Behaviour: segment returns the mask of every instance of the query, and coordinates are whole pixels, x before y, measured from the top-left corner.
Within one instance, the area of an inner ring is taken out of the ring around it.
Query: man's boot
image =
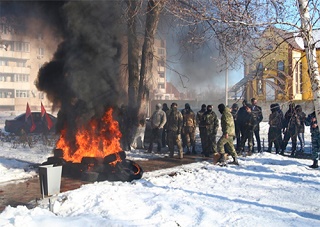
[[[186,155],[190,155],[191,153],[190,154],[190,149],[187,145],[187,150]]]
[[[220,153],[215,153],[213,156],[213,164],[216,165],[219,161],[221,156]]]
[[[240,165],[239,164],[237,157],[233,157],[233,161],[228,164]]]
[[[319,167],[318,164],[318,160],[313,160],[313,164],[310,166],[308,167],[313,168],[318,168]]]
[[[218,165],[222,166],[226,166],[225,155],[226,154],[221,154],[221,156],[218,162],[221,163]]]
[[[195,146],[193,146],[192,149],[192,154],[197,154],[196,149],[195,151]]]
[[[291,157],[295,157],[295,150],[292,150],[290,156]]]

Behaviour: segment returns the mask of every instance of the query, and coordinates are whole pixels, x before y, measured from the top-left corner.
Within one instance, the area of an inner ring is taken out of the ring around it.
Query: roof
[[[274,30],[287,42],[295,49],[302,50],[306,49],[304,47],[303,39],[301,33],[302,32],[290,32],[280,29],[273,27]],[[312,33],[314,40],[316,44],[315,48],[320,48],[320,30],[313,30]]]
[[[315,47],[319,49],[320,49],[320,30],[313,30],[312,33],[315,43]],[[303,40],[300,34],[301,33],[294,33],[295,38],[295,42],[299,45],[300,48],[304,50],[304,45]]]
[[[229,92],[235,92],[239,91],[241,87],[245,85],[248,81],[252,81],[254,79],[254,75],[247,75],[229,89]]]

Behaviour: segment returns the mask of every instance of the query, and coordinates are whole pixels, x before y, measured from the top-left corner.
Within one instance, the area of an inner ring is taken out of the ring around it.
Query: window
[[[8,66],[8,61],[6,60],[0,60],[0,66]]]
[[[40,33],[38,35],[38,40],[43,40],[43,35],[44,34]]]
[[[294,86],[293,84],[294,90],[294,94],[301,94],[302,80],[302,63],[301,61],[297,61],[294,68]]]
[[[165,78],[165,74],[163,73],[159,73],[159,77],[161,78]]]
[[[44,99],[44,92],[39,92],[39,99]]]
[[[264,72],[263,67],[263,63],[261,62],[259,62],[257,66],[257,70],[256,68],[257,72],[257,76],[259,77],[263,76],[263,70]]]
[[[17,63],[17,67],[26,67],[26,62],[18,61]]]
[[[158,55],[164,55],[165,53],[165,49],[163,48],[158,48]]]
[[[284,73],[285,68],[284,65],[284,61],[278,61],[277,64],[277,77],[281,79],[282,81],[286,81],[285,74],[284,75],[285,71]],[[279,84],[280,87],[283,91],[285,88],[285,83],[283,84]]]
[[[163,67],[164,67],[164,61],[158,61],[158,66]]]
[[[27,74],[15,74],[15,81],[18,82],[29,82],[29,75]]]
[[[29,43],[23,42],[16,42],[14,43],[15,49],[13,50],[20,52],[29,52]]]
[[[257,82],[257,94],[259,95],[263,94],[263,84],[262,79],[258,79]]]
[[[158,84],[158,89],[165,89],[165,85],[162,83],[160,84]]]
[[[44,48],[40,47],[38,50],[38,55],[40,56],[44,56]]]
[[[164,49],[165,45],[165,41],[163,40],[161,40],[161,47],[163,47]]]
[[[16,98],[28,98],[29,96],[29,91],[27,90],[16,90]]]

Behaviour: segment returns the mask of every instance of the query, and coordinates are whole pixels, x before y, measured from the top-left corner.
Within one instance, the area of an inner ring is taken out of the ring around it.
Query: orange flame
[[[61,135],[56,145],[56,149],[62,149],[64,154],[63,158],[67,161],[78,162],[80,163],[83,157],[98,157],[102,158],[108,155],[112,154],[116,154],[121,151],[120,140],[122,135],[119,129],[119,125],[117,121],[113,120],[112,114],[113,110],[111,109],[107,110],[101,120],[90,120],[89,127],[85,129],[84,127],[78,130],[76,134],[76,151],[72,150],[65,138],[66,130],[62,130]],[[117,157],[120,155],[116,155]]]

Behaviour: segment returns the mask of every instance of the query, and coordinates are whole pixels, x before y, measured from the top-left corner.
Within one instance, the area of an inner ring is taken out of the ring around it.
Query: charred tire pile
[[[46,162],[43,163],[43,165],[51,164],[56,165],[62,165],[62,176],[80,179],[83,181],[91,182],[108,180],[109,181],[119,181],[128,182],[136,179],[140,179],[143,174],[143,170],[138,164],[133,161],[126,159],[126,153],[122,151],[116,154],[110,154],[103,158],[91,157],[83,157],[80,163],[73,163],[69,161],[65,161],[63,158],[63,151],[59,149],[56,149],[53,157],[49,157]],[[113,162],[118,161],[117,164]]]

